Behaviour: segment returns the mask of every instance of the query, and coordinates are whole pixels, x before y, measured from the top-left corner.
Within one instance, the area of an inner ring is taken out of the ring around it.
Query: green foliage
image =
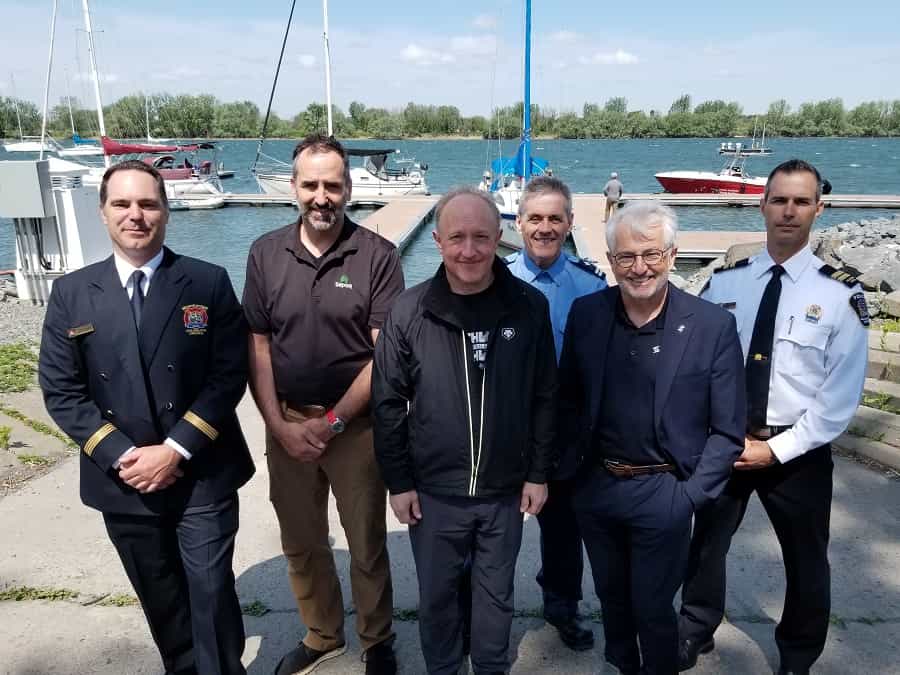
[[[98,606],[125,607],[134,606],[138,604],[138,599],[134,596],[127,594],[113,594],[105,597],[96,603],[94,603]]]
[[[0,426],[0,450],[6,451],[9,449],[9,445],[12,429],[11,427],[5,426]]]
[[[18,602],[23,601],[45,600],[54,601],[70,600],[78,597],[78,593],[69,589],[40,587],[18,586],[0,590],[0,601],[14,601]]]
[[[31,347],[24,343],[0,344],[0,393],[21,392],[33,385],[36,367],[37,357]]]
[[[16,455],[19,461],[31,467],[40,468],[51,466],[55,463],[55,459],[50,457],[29,453],[23,453]]]
[[[242,613],[249,616],[257,617],[261,617],[270,612],[270,609],[265,604],[258,600],[256,600],[250,603],[247,603],[241,606]]]
[[[10,97],[0,97],[0,138],[19,138],[19,129],[16,114],[16,103],[18,106],[23,135],[40,135],[41,121],[41,115],[37,106],[33,103],[20,99],[14,99]]]
[[[78,449],[77,444],[73,442],[70,438],[56,429],[40,421],[28,417],[16,409],[4,404],[0,403],[0,412],[22,423],[36,431],[53,437],[62,442],[71,449]]]
[[[862,403],[864,406],[894,414],[900,414],[900,409],[891,404],[892,396],[887,393],[877,393],[879,394],[864,395],[862,399]]]

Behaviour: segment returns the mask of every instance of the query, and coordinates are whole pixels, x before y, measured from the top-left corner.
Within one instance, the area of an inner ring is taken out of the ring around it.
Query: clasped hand
[[[775,463],[777,459],[767,442],[745,437],[745,449],[734,464],[734,470],[754,470],[764,468],[770,466]]]
[[[167,444],[137,447],[121,459],[119,466],[119,477],[127,484],[141,493],[149,493],[164,489],[171,485],[179,478],[183,476],[183,471],[178,467],[183,456]]]
[[[274,431],[274,436],[284,449],[287,454],[296,460],[303,462],[310,462],[318,460],[324,452],[328,443],[335,435],[325,417],[315,417],[298,422],[287,420],[283,420]]]

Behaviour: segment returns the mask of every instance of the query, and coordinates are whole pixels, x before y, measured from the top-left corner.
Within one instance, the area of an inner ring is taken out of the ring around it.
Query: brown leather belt
[[[635,476],[651,474],[673,472],[675,469],[675,465],[669,463],[645,465],[631,465],[614,460],[604,459],[602,463],[604,468],[616,477],[623,478],[631,478]]]
[[[756,429],[748,430],[747,435],[759,440],[765,441],[786,431],[792,428],[793,425],[787,425],[783,426],[767,426]]]
[[[289,409],[307,418],[316,418],[324,416],[326,414],[327,408],[324,406],[316,404],[298,404],[288,401],[284,401],[284,405]]]

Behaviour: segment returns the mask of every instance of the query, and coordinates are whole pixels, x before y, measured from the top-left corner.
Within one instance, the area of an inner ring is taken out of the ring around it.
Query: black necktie
[[[767,412],[775,322],[782,285],[781,276],[785,271],[782,266],[777,264],[770,267],[771,277],[764,290],[755,321],[746,364],[746,376],[748,419],[748,428],[759,429],[767,425]]]
[[[130,276],[133,283],[133,291],[130,302],[136,327],[140,330],[142,312],[144,301],[144,296],[141,284],[145,276],[143,271],[137,270]]]

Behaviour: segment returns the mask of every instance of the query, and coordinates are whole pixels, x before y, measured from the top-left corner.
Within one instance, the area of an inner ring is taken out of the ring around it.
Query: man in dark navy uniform
[[[140,601],[168,674],[243,674],[244,626],[235,589],[232,560],[238,521],[237,490],[255,470],[234,410],[247,382],[246,328],[241,309],[224,268],[178,255],[163,246],[169,211],[162,177],[153,169],[138,161],[121,163],[107,170],[100,187],[101,212],[113,245],[112,257],[59,278],[53,286],[44,324],[38,374],[48,411],[61,428],[80,445],[82,502],[102,512],[108,533]]]

